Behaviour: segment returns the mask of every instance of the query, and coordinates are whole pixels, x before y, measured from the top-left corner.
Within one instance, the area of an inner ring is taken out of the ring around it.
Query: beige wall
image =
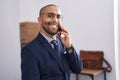
[[[0,80],[21,80],[20,64],[20,49],[19,34],[19,23],[18,25],[19,21],[19,0],[0,0],[0,11],[1,9],[0,14]]]

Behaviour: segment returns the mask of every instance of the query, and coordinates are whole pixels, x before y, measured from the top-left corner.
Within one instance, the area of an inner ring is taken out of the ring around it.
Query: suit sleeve
[[[38,66],[37,61],[34,55],[29,49],[25,48],[23,48],[21,52],[21,66],[22,76],[22,80],[40,80],[40,74]]]
[[[74,49],[73,53],[69,54],[69,53],[66,54],[68,61],[71,71],[77,74],[81,72],[82,68],[83,68],[82,61]]]

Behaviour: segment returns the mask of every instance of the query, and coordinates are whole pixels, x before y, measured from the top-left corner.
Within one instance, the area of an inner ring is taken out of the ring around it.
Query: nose
[[[53,20],[54,22],[58,22],[59,20],[56,15],[55,17],[54,15]]]
[[[54,24],[58,24],[60,22],[58,18],[55,16],[51,19]]]

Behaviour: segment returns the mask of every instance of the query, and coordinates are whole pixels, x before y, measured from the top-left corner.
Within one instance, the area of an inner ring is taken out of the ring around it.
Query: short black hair
[[[45,6],[40,9],[39,15],[40,17],[43,13],[45,9],[46,8],[50,6],[52,6],[59,7],[57,5],[53,4],[49,4]]]

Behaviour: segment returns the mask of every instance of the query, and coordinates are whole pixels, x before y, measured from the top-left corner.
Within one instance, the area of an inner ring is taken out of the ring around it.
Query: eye
[[[54,18],[55,16],[55,14],[53,13],[48,13],[48,17],[50,18]]]
[[[62,19],[63,18],[62,15],[53,13],[47,13],[47,17],[50,18],[55,18],[56,17],[58,19]]]
[[[61,15],[59,14],[57,14],[57,18],[60,19],[61,19]]]
[[[61,14],[60,14],[57,14],[57,19],[61,19],[62,21],[63,17]]]

